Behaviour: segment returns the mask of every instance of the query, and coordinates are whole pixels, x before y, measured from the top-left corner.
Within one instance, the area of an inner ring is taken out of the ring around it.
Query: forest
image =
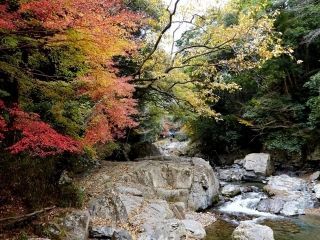
[[[89,239],[158,240],[177,239],[238,240],[320,240],[320,216],[319,211],[320,185],[317,181],[320,174],[320,0],[312,0],[55,0],[0,0],[0,239],[53,239],[82,240]],[[280,220],[285,229],[277,229],[277,221],[255,217],[271,217],[266,214],[289,216],[288,220]],[[245,237],[236,230],[251,231],[244,221],[259,219],[252,234]],[[240,197],[250,204],[230,210]],[[300,216],[316,216],[312,223]],[[157,209],[162,220],[149,209]],[[185,174],[191,176],[190,187],[186,179]],[[304,224],[311,227],[306,230],[298,228]],[[260,190],[256,189],[257,182],[264,184]],[[296,198],[306,201],[293,203]],[[166,205],[158,205],[164,200]]]

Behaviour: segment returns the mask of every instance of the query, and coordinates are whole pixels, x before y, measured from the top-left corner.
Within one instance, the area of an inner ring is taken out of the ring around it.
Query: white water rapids
[[[275,218],[279,218],[279,216],[271,213],[263,212],[256,210],[258,204],[262,199],[266,199],[267,198],[266,194],[265,194],[261,192],[251,192],[247,193],[244,193],[233,198],[229,201],[225,203],[218,209],[220,212],[237,215],[239,213],[252,216],[258,217]]]

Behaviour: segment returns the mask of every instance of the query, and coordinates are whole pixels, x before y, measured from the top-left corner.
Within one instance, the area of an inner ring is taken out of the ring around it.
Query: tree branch
[[[167,24],[160,33],[160,34],[157,39],[152,50],[151,51],[143,61],[139,67],[138,71],[133,75],[136,76],[141,74],[141,71],[146,62],[149,60],[158,48],[159,45],[165,33],[170,29],[172,25],[173,17],[176,13],[178,4],[180,1],[181,0],[176,0],[174,7],[172,12],[170,12],[169,7],[168,5],[167,11],[169,12],[169,21]]]

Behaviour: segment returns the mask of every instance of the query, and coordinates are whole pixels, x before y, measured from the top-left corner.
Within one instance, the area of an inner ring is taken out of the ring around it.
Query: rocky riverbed
[[[211,206],[219,194],[219,181],[211,166],[204,160],[199,158],[160,157],[151,159],[147,159],[137,162],[106,162],[97,170],[86,178],[80,181],[88,198],[87,205],[83,210],[76,210],[63,217],[58,217],[45,227],[49,235],[59,237],[63,235],[63,239],[77,240],[92,239],[139,239],[143,240],[154,239],[202,239],[206,236],[205,228],[216,220],[212,213],[197,213],[198,210],[204,210]]]
[[[250,154],[241,160],[236,160],[232,166],[217,169],[220,180],[221,187],[221,204],[212,210],[220,215],[220,230],[214,226],[208,228],[208,235],[207,240],[233,239],[234,240],[270,240],[274,239],[279,240],[304,240],[308,239],[316,240],[320,239],[319,222],[320,224],[319,212],[317,209],[319,202],[318,188],[319,184],[318,180],[320,173],[316,172],[312,174],[300,174],[291,172],[286,174],[275,172],[273,168],[271,159],[268,154]],[[228,236],[218,237],[223,235],[219,231],[224,229],[230,230]]]
[[[86,203],[83,209],[70,211],[62,215],[54,216],[50,223],[42,225],[48,237],[72,240],[99,239],[119,239],[126,240],[135,239],[144,240],[195,239],[218,240],[308,240],[320,240],[320,222],[309,218],[319,219],[318,201],[320,194],[320,184],[318,180],[320,172],[302,176],[275,172],[271,156],[266,153],[254,153],[235,161],[233,165],[218,168],[214,168],[201,158],[179,157],[173,155],[181,155],[186,144],[173,141],[168,141],[160,144],[162,155],[140,158],[133,162],[105,162],[86,177],[79,180],[78,184],[82,187],[86,197]]]

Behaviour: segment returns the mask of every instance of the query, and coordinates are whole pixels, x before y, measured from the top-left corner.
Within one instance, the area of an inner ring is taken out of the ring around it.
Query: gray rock
[[[283,200],[279,199],[275,198],[277,199],[264,199],[260,201],[257,207],[258,212],[259,211],[266,212],[270,212],[276,214],[280,213],[283,207],[285,202]]]
[[[186,218],[186,210],[185,203],[183,202],[175,202],[177,203],[172,203],[170,206],[170,208],[174,214],[176,218],[181,220]]]
[[[28,240],[51,240],[48,238],[28,238]]]
[[[116,230],[116,228],[107,226],[93,226],[95,227],[91,227],[89,231],[89,237],[91,238],[95,238],[99,239],[104,238],[111,238]]]
[[[305,209],[314,207],[314,201],[311,193],[308,188],[306,180],[294,177],[291,177],[287,175],[280,175],[278,176],[274,176],[269,178],[269,183],[263,188],[267,193],[272,196],[273,201],[283,202],[283,207],[280,212],[282,214],[287,216],[291,216],[300,214],[304,214]]]
[[[282,175],[270,177],[267,186],[265,186],[265,190],[270,194],[272,195],[276,194],[285,193],[292,191],[301,191],[306,189],[307,187],[307,182],[304,180],[299,178],[293,177],[287,176],[289,175],[282,174]]]
[[[89,226],[90,216],[88,211],[84,211],[78,210],[80,211],[75,211],[71,213],[70,213],[64,218],[62,223],[63,233],[64,234],[66,235],[64,239],[69,240],[86,240],[88,235],[88,230]]]
[[[105,226],[98,226],[96,227],[92,227],[90,230],[89,234],[90,238],[97,239],[102,239],[121,240],[132,240],[132,238],[128,231],[122,229],[118,229],[113,227]]]
[[[205,209],[212,205],[215,197],[219,195],[219,181],[215,173],[212,168],[208,162],[200,158],[192,158],[192,162],[194,166],[193,169],[193,179],[187,204],[187,208],[194,210]]]
[[[237,195],[241,193],[241,187],[238,185],[234,185],[230,184],[225,186],[224,186],[221,191],[221,193],[223,196],[232,197]]]
[[[245,169],[250,171],[251,170],[258,174],[260,174],[264,176],[268,176],[272,174],[273,172],[273,167],[271,161],[270,154],[262,153],[253,153],[246,155],[246,156],[244,160],[243,166]]]
[[[125,207],[118,193],[111,189],[112,190],[108,190],[103,194],[96,198],[92,199],[89,203],[89,207],[88,207],[90,214],[94,219],[96,217],[100,218],[116,223],[124,223],[128,220],[128,215]]]
[[[201,223],[197,222],[198,221],[191,220],[187,219],[189,220],[182,220],[182,222],[184,225],[186,229],[188,237],[190,237],[196,239],[202,239],[206,236],[206,232]]]
[[[183,223],[179,220],[173,219],[169,219],[171,220],[165,220],[150,228],[145,228],[143,234],[142,232],[138,238],[140,240],[152,240],[163,239],[163,240],[167,239],[178,240],[187,238],[187,232]]]
[[[137,184],[144,186],[144,196],[152,198],[156,197],[171,202],[184,202],[187,208],[194,210],[205,209],[212,205],[214,198],[219,194],[219,181],[211,166],[205,160],[198,158],[180,158],[180,161],[148,161],[140,162],[136,165],[134,170],[125,177],[125,181],[130,183]]]
[[[229,182],[234,181],[241,181],[245,173],[245,170],[239,167],[231,167],[233,168],[223,169],[217,169],[218,171],[219,179],[223,181]]]
[[[315,195],[317,199],[320,199],[320,183],[319,183],[315,185],[313,189],[315,193]]]
[[[112,240],[132,240],[132,238],[128,231],[124,230],[118,230],[120,231],[115,231],[111,239]]]
[[[257,224],[249,222],[241,222],[239,226],[235,229],[232,235],[232,239],[235,240],[274,240],[274,237],[272,229],[270,227]]]
[[[215,198],[219,193],[219,182],[215,173],[209,163],[202,159],[196,158],[165,157],[161,160],[146,160],[137,162],[115,163],[110,163],[113,172],[122,173],[117,175],[111,175],[109,168],[101,169],[101,177],[95,176],[100,179],[108,172],[112,180],[108,181],[103,189],[109,189],[106,191],[102,191],[97,194],[93,193],[94,198],[90,200],[88,206],[92,219],[92,229],[98,228],[99,219],[110,223],[110,226],[123,226],[127,224],[138,230],[138,239],[144,240],[165,239],[183,239],[189,236],[203,235],[203,227],[202,223],[196,222],[189,226],[189,232],[182,221],[186,219],[186,212],[203,209],[211,206]],[[109,235],[119,233],[116,228],[109,228]]]
[[[142,191],[139,190],[135,188],[131,187],[129,187],[120,185],[116,188],[118,192],[122,194],[126,194],[136,196],[142,197],[143,195]]]
[[[242,166],[243,166],[244,162],[245,162],[244,159],[237,159],[234,161],[234,165],[235,164]]]

